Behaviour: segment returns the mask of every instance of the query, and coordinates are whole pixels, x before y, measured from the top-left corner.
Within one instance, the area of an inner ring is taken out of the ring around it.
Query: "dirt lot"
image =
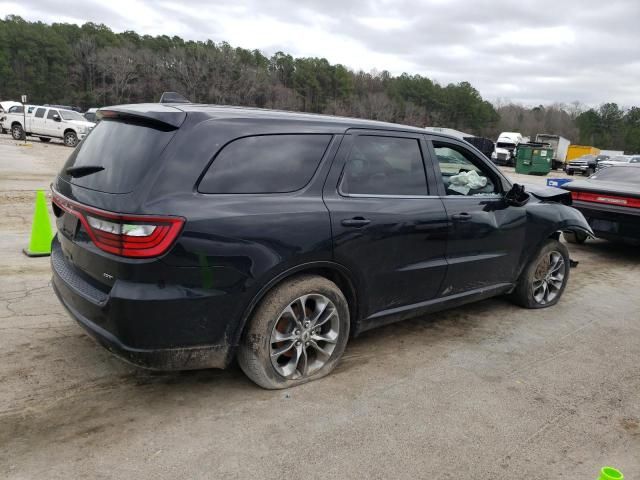
[[[640,251],[597,241],[570,250],[579,263],[561,303],[543,311],[524,311],[499,298],[372,331],[351,342],[337,371],[325,379],[288,391],[265,392],[248,381],[238,369],[162,374],[140,370],[119,361],[93,343],[67,315],[51,292],[48,258],[27,259],[20,251],[27,244],[35,188],[45,188],[71,151],[62,145],[33,143],[32,147],[19,147],[6,135],[0,137],[0,477],[15,479],[48,478],[442,478],[597,478],[601,465],[618,466],[629,479],[640,478],[640,295]],[[527,181],[544,182],[543,178],[527,177]]]

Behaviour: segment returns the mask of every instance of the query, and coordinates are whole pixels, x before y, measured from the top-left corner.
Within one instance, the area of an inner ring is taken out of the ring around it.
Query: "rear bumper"
[[[224,368],[228,365],[232,351],[231,345],[224,341],[226,325],[218,325],[215,318],[211,318],[209,299],[162,292],[159,296],[155,285],[127,284],[108,293],[102,292],[83,278],[65,258],[56,239],[53,245],[51,258],[52,268],[52,286],[61,303],[75,320],[100,344],[117,356],[140,367],[158,370],[182,370],[206,368]]]
[[[595,205],[589,202],[574,201],[572,206],[581,212],[591,227],[596,237],[605,239],[637,244],[640,240],[640,211],[636,212],[629,208],[610,205]]]

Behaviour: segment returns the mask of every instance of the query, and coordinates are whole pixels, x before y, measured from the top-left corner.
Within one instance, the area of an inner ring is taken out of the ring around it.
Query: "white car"
[[[62,139],[67,146],[74,147],[92,130],[96,123],[87,121],[82,115],[75,111],[59,108],[27,105],[26,116],[23,111],[6,114],[5,128],[9,128],[14,139],[19,140],[25,138],[25,134],[39,137],[41,141],[47,142],[54,138]]]
[[[596,171],[606,167],[630,163],[636,164],[634,163],[640,163],[640,155],[619,155],[606,160],[601,161],[597,163]]]
[[[6,133],[9,131],[9,127],[4,124],[6,117],[6,115],[12,107],[21,106],[23,105],[19,102],[11,101],[2,101],[0,104],[0,133]]]

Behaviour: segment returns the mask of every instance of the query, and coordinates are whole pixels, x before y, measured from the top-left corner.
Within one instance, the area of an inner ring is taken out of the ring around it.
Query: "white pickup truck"
[[[26,105],[26,116],[22,108],[4,115],[7,117],[4,121],[5,128],[9,128],[12,136],[17,140],[24,139],[25,135],[38,136],[42,142],[48,142],[53,138],[62,139],[67,146],[74,147],[88,134],[96,123],[89,122],[80,114],[72,110],[50,107]]]

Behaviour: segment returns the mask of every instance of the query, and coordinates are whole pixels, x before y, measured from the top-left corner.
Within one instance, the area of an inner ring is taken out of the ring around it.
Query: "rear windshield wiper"
[[[66,169],[66,173],[72,177],[77,178],[89,175],[104,170],[104,166],[92,166],[84,166],[70,167]]]

